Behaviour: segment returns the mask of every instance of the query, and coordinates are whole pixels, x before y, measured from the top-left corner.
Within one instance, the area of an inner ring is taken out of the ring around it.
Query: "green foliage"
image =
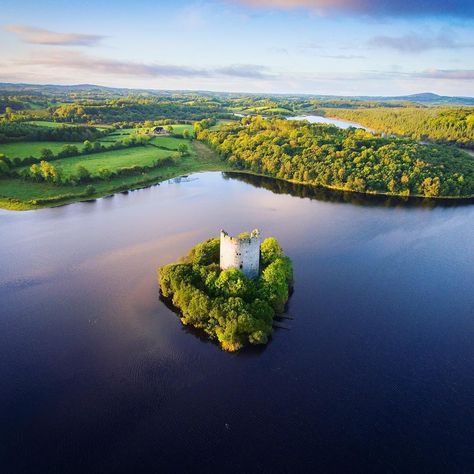
[[[89,126],[73,126],[43,127],[28,123],[4,121],[0,121],[0,143],[6,143],[22,141],[42,141],[65,142],[82,142],[85,140],[97,140],[108,132]]]
[[[198,131],[197,139],[206,141],[219,152],[224,160],[235,168],[248,170],[254,173],[296,182],[345,190],[377,194],[412,195],[431,197],[461,197],[474,195],[474,162],[471,157],[456,148],[436,145],[423,145],[411,140],[376,136],[361,129],[342,130],[334,126],[274,119],[268,120],[258,117],[246,117],[239,122],[226,125],[217,130],[205,129]]]
[[[79,164],[76,168],[76,172],[75,177],[77,178],[78,182],[87,182],[91,179],[91,175],[89,170],[83,166]]]
[[[0,155],[0,177],[9,175],[10,167],[9,163],[4,155]]]
[[[33,180],[38,181],[43,181],[53,183],[60,183],[62,176],[62,172],[60,168],[56,167],[50,163],[46,161],[41,161],[39,165],[38,164],[34,164],[30,167],[29,174]]]
[[[219,258],[220,246],[220,241],[217,237],[206,241],[195,246],[190,252],[187,258],[192,264],[197,265],[202,265],[206,266],[211,264],[214,262],[218,262]]]
[[[268,265],[277,258],[283,256],[283,251],[280,246],[278,242],[275,238],[272,237],[265,239],[261,246],[261,260],[264,267]]]
[[[182,120],[200,120],[213,115],[228,118],[229,114],[222,104],[210,98],[195,95],[192,97],[180,96],[170,97],[153,97],[131,96],[107,100],[80,100],[74,103],[61,105],[52,112],[52,118],[60,122],[83,123],[99,123],[136,122],[148,120],[168,120],[172,123]]]
[[[95,194],[96,190],[93,185],[88,185],[85,190],[85,194],[86,196],[90,196],[94,194]]]
[[[262,288],[262,292],[276,312],[282,312],[284,308],[284,305],[288,298],[288,286],[292,279],[292,267],[289,259],[282,257],[278,257],[273,261],[263,270],[261,278],[263,283]]]
[[[115,176],[119,176],[144,173],[159,167],[175,165],[175,160],[171,158],[174,150],[160,149],[150,146],[126,146],[120,147],[116,144],[112,144],[114,151],[109,147],[104,147],[100,145],[102,152],[93,152],[87,155],[82,154],[69,145],[65,145],[58,155],[43,161],[53,162],[63,170],[63,176],[62,183],[75,182],[84,182],[102,180],[108,181]],[[20,168],[18,173],[26,179],[32,178],[37,179],[25,168]],[[178,142],[172,146],[176,146],[180,143],[179,139],[167,138]],[[21,160],[16,166],[25,165],[25,160]],[[34,158],[33,163],[39,161]]]
[[[390,108],[350,109],[326,110],[327,115],[335,115],[341,118],[360,123],[377,131],[409,137],[416,140],[430,140],[439,143],[453,143],[463,147],[474,148],[474,107],[445,107],[417,108],[411,107],[409,108]]]
[[[185,156],[189,154],[189,150],[187,145],[183,143],[182,143],[178,145],[178,151],[181,156]]]
[[[265,344],[272,331],[273,316],[283,311],[293,279],[291,260],[285,257],[276,239],[270,238],[264,241],[262,245],[266,249],[265,260],[261,265],[262,271],[258,279],[250,280],[238,269],[219,270],[219,239],[210,239],[195,246],[183,260],[184,263],[163,265],[159,270],[160,287],[163,296],[172,300],[173,305],[179,309],[183,324],[190,325],[204,330],[210,338],[218,341],[224,350],[235,351],[247,344]]]

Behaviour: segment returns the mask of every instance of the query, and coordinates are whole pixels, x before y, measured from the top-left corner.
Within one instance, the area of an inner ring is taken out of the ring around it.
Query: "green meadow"
[[[39,208],[93,198],[158,182],[184,174],[200,171],[228,169],[218,156],[203,144],[181,136],[185,130],[189,132],[190,137],[194,136],[193,124],[172,124],[172,135],[150,135],[150,128],[136,128],[114,129],[97,141],[106,146],[118,141],[135,136],[149,135],[150,139],[146,145],[62,158],[51,161],[52,166],[61,169],[64,177],[76,175],[79,166],[85,167],[91,174],[93,178],[92,182],[81,184],[65,184],[30,181],[18,178],[0,178],[0,207],[19,210]],[[83,142],[32,141],[0,144],[0,154],[4,154],[12,159],[17,158],[24,159],[30,157],[40,158],[42,149],[48,148],[56,155],[66,145],[75,145],[80,152],[83,148]],[[97,180],[100,170],[106,168],[112,172],[133,166],[150,167],[169,157],[174,157],[174,163],[167,163],[145,172],[128,176],[115,176],[108,180]],[[29,123],[44,127],[61,127],[61,123],[36,120]],[[188,155],[179,156],[178,147],[183,144],[188,147]],[[28,169],[31,164],[19,169]]]
[[[186,129],[192,136],[194,132],[193,127],[193,125],[187,124],[172,124],[171,126],[173,129],[173,134],[183,134],[183,133]]]
[[[17,158],[40,157],[42,149],[48,148],[55,154],[61,150],[63,146],[69,144],[78,146],[78,148],[82,148],[82,143],[64,142],[38,141],[40,142],[23,142],[0,144],[0,154],[3,154],[12,159]]]
[[[92,175],[97,174],[101,168],[107,168],[113,171],[121,168],[135,166],[150,166],[157,161],[171,156],[177,148],[177,146],[181,140],[170,138],[165,142],[168,149],[163,149],[148,145],[103,152],[60,159],[53,162],[54,166],[62,169],[66,177],[75,174],[77,166],[83,166],[89,170]]]
[[[202,143],[170,137],[156,137],[152,140],[172,150],[161,149],[151,145],[75,157],[66,158],[51,162],[56,166],[61,166],[65,174],[74,173],[78,165],[84,166],[93,174],[101,168],[106,167],[112,170],[119,168],[136,165],[145,166],[174,154],[177,146],[184,141],[189,147],[189,155],[178,158],[173,164],[169,164],[138,175],[115,177],[109,181],[96,181],[92,182],[93,192],[88,194],[87,189],[90,185],[83,184],[75,185],[61,185],[44,182],[38,183],[15,178],[0,178],[0,208],[16,210],[24,210],[61,205],[77,201],[86,200],[126,190],[143,187],[148,185],[155,184],[174,177],[200,171],[225,171],[231,169],[215,153]]]
[[[71,127],[78,126],[74,124],[64,123],[62,123],[50,121],[32,120],[34,121],[31,121],[25,122],[32,125],[41,126],[52,128],[55,128],[63,126]]]
[[[161,147],[173,149],[177,149],[178,145],[182,143],[189,145],[189,140],[180,138],[165,136],[158,136],[151,139],[150,143],[156,146]]]

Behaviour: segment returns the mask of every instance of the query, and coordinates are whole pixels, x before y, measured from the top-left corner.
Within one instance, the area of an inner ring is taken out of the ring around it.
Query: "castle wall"
[[[258,231],[253,231],[249,238],[232,237],[223,231],[221,231],[220,248],[220,266],[223,270],[231,268],[235,268],[242,271],[248,278],[255,278],[259,276],[260,262],[260,250],[261,238]]]

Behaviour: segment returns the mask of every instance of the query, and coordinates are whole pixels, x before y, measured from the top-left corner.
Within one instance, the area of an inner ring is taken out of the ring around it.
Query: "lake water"
[[[184,180],[95,201],[51,209],[21,213],[0,211],[0,382],[0,464],[2,473],[215,472],[470,472],[473,465],[474,365],[474,206],[442,206],[416,201],[409,204],[348,194],[335,194],[263,179],[202,172]],[[257,228],[278,238],[295,265],[295,291],[289,303],[289,330],[277,330],[268,346],[231,355],[182,326],[178,318],[159,300],[156,267],[174,261],[195,244],[224,229],[234,233]]]
[[[354,122],[350,122],[345,120],[315,115],[303,115],[299,116],[288,117],[288,120],[305,120],[311,123],[318,123],[334,125],[340,128],[345,129],[352,127],[359,128],[369,131],[373,131],[369,128],[365,127],[362,125]]]

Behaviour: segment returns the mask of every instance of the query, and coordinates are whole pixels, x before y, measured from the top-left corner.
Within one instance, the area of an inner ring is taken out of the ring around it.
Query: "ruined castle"
[[[260,252],[261,238],[259,229],[255,229],[251,233],[244,236],[232,237],[228,235],[225,231],[221,230],[220,241],[220,269],[225,270],[231,268],[235,268],[243,272],[249,278],[257,278],[259,274],[260,264]]]

